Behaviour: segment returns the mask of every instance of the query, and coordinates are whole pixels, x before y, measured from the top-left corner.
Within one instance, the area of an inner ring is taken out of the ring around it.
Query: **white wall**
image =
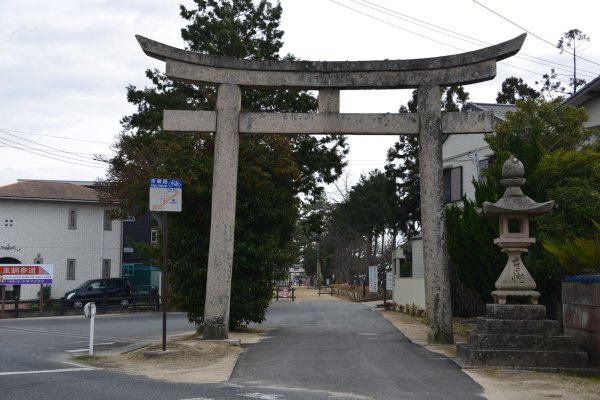
[[[32,263],[39,253],[44,264],[54,264],[54,274],[51,294],[53,298],[61,298],[66,291],[79,285],[88,279],[101,277],[102,259],[111,259],[111,276],[121,276],[121,224],[119,220],[112,221],[112,230],[104,231],[104,206],[96,203],[82,203],[12,200],[1,200],[0,205],[0,243],[16,247],[19,251],[15,249],[10,251],[0,250],[0,257],[12,257],[24,263]],[[40,285],[21,285],[21,299],[35,298]],[[75,280],[66,280],[67,259],[76,259]],[[68,229],[68,213],[71,208],[77,209],[77,230]],[[13,220],[13,227],[4,227],[5,219]]]
[[[411,240],[412,262],[413,278],[424,278],[423,243],[422,239],[419,238]]]
[[[478,162],[490,157],[493,153],[484,139],[484,134],[457,134],[455,135],[450,135],[443,144],[442,150],[443,154],[443,169],[449,168],[462,167],[462,195],[466,194],[467,198],[474,198],[475,190],[471,180],[479,176],[478,166]]]
[[[392,300],[397,304],[403,305],[408,304],[414,304],[425,310],[424,268],[423,255],[422,239],[418,238],[410,241],[411,245],[412,259],[412,277],[402,278],[397,275],[394,278],[394,285],[392,293]]]
[[[411,305],[413,303],[422,309],[426,309],[425,299],[424,278],[395,278],[392,299],[396,304],[403,305]]]
[[[591,127],[600,126],[600,98],[595,97],[589,100],[583,105],[586,109],[589,115],[589,120],[583,125],[586,127]]]

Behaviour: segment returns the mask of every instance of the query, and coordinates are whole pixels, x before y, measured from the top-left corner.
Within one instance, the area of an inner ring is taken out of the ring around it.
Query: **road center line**
[[[47,370],[29,371],[22,371],[4,372],[0,372],[0,376],[17,375],[33,374],[52,373],[74,372],[83,371],[91,371],[96,369],[94,368],[66,368],[64,369]]]

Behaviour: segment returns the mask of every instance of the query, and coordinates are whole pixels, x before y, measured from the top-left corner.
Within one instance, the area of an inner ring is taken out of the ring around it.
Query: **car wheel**
[[[75,300],[73,303],[73,307],[76,308],[82,308],[84,306],[84,302],[81,300]]]
[[[120,305],[125,307],[129,305],[130,303],[131,302],[127,299],[123,299],[120,301]]]

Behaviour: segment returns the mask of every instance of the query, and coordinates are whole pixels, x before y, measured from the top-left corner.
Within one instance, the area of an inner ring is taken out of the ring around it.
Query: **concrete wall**
[[[111,259],[111,276],[118,277],[121,273],[121,221],[117,220],[112,221],[112,230],[104,230],[104,213],[106,206],[94,203],[57,202],[17,200],[1,200],[0,205],[0,236],[2,244],[17,247],[11,250],[0,250],[0,257],[12,257],[23,263],[32,263],[39,254],[45,264],[54,264],[54,272],[51,298],[60,298],[67,291],[89,279],[101,277],[103,259]],[[36,298],[40,285],[21,285],[21,300]],[[67,259],[76,259],[75,280],[67,280]],[[77,229],[68,229],[68,217],[69,209],[77,209]],[[11,226],[4,226],[7,219],[13,221]]]
[[[564,334],[575,338],[581,349],[588,352],[591,361],[597,365],[600,365],[600,279],[596,282],[562,282],[562,314]]]

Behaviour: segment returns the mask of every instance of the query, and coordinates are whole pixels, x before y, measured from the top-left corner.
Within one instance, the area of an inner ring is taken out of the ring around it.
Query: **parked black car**
[[[89,301],[94,301],[99,302],[105,300],[111,303],[117,303],[123,306],[131,304],[133,300],[133,290],[128,278],[103,278],[88,280],[78,287],[65,293],[64,298],[65,302],[75,307],[83,307]]]

